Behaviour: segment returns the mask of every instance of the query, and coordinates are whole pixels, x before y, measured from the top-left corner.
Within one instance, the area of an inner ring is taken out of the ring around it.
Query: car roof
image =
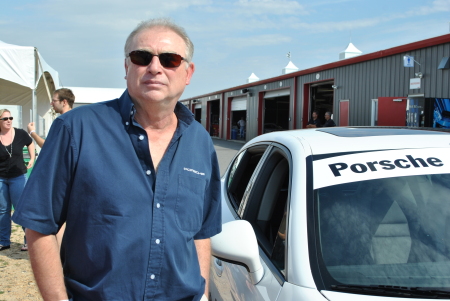
[[[252,144],[256,142],[271,141],[281,143],[289,148],[293,148],[295,144],[301,143],[304,147],[308,145],[313,155],[336,153],[345,153],[363,151],[374,151],[398,149],[441,147],[450,147],[450,132],[435,129],[425,128],[374,127],[373,127],[334,127],[328,128],[305,129],[273,132],[259,136],[248,142],[248,144]]]

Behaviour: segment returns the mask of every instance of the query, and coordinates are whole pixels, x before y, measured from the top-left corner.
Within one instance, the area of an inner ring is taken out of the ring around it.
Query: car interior
[[[416,176],[382,179],[350,183],[323,188],[317,194],[317,208],[319,216],[319,236],[323,261],[327,266],[350,265],[377,265],[445,261],[449,260],[449,246],[448,235],[444,229],[448,229],[450,222],[448,209],[443,209],[441,196],[448,200],[448,189],[432,180],[439,175],[431,176]]]
[[[271,260],[279,271],[284,275],[287,214],[287,204],[289,189],[289,178],[290,168],[286,153],[279,148],[275,147],[271,147],[261,166],[260,170],[256,170],[258,164],[267,148],[268,147],[257,146],[249,149],[239,155],[235,160],[232,166],[228,181],[228,194],[234,205],[235,209],[240,217],[250,222],[255,232],[259,245],[265,253]],[[257,175],[254,179],[251,177],[256,171]]]

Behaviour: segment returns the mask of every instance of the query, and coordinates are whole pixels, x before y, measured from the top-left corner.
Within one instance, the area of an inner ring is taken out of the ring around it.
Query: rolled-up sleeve
[[[205,195],[203,215],[203,222],[202,226],[200,230],[194,237],[194,239],[204,239],[209,238],[221,232],[221,227],[222,223],[221,218],[221,192],[220,171],[217,156],[212,146],[210,155],[211,163],[211,176],[209,184],[206,188]]]
[[[64,121],[58,118],[53,123],[47,138],[28,181],[25,187],[18,205],[14,213],[12,218],[14,222],[24,227],[46,235],[57,233],[60,227],[64,224],[66,217],[66,209],[70,196],[71,184],[75,170],[77,153],[77,148],[71,134],[70,128],[64,124]]]

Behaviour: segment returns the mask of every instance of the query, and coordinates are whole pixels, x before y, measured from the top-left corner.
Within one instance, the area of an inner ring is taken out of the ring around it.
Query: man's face
[[[330,115],[326,114],[325,115],[325,119],[328,120],[330,119]]]
[[[51,105],[56,113],[61,113],[63,110],[64,101],[60,101],[59,99],[59,95],[57,93],[53,95]]]
[[[313,112],[312,114],[312,118],[314,119],[318,119],[316,118],[318,117],[316,112]]]
[[[127,85],[128,91],[132,99],[137,102],[143,104],[147,102],[173,104],[179,99],[185,88],[190,82],[194,69],[192,62],[186,70],[186,63],[184,60],[179,67],[171,68],[166,68],[161,65],[158,57],[154,56],[148,66],[142,66],[136,65],[128,58],[125,59],[125,68],[127,79]],[[135,36],[131,45],[129,51],[140,50],[145,50],[157,55],[164,53],[175,53],[185,57],[186,55],[185,51],[186,47],[182,38],[172,31],[165,28],[157,27],[151,29],[145,30]]]

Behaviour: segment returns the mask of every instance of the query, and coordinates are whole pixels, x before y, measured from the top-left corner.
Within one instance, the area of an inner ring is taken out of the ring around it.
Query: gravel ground
[[[7,301],[36,300],[42,300],[34,279],[29,261],[28,252],[24,252],[20,250],[23,244],[23,237],[24,233],[21,227],[13,223],[12,227],[11,248],[6,250],[0,251],[0,301],[9,300]]]

